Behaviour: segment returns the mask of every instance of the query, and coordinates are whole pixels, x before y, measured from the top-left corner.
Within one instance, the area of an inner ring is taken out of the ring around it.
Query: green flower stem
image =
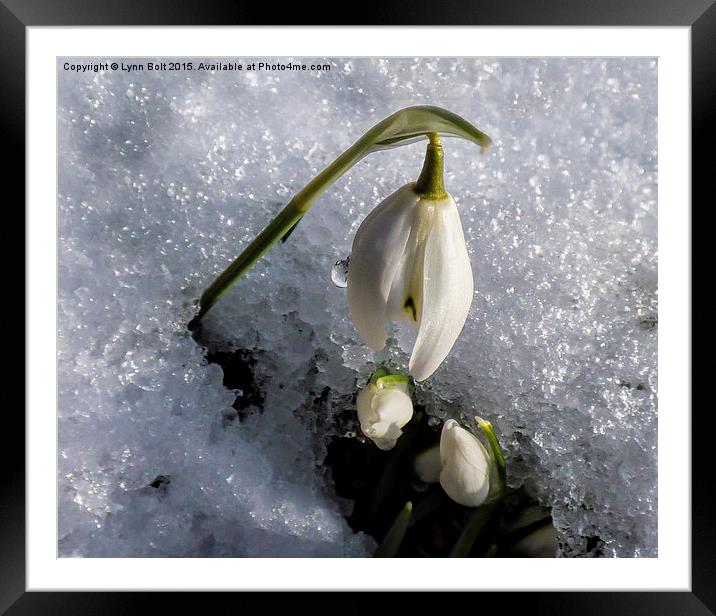
[[[195,329],[201,319],[229,288],[261,258],[281,237],[292,229],[304,214],[294,208],[293,199],[259,234],[239,256],[218,276],[204,292],[200,299],[198,312],[188,325],[190,330]]]
[[[468,558],[475,542],[494,514],[497,510],[497,504],[485,504],[475,509],[465,527],[461,535],[454,546],[450,554],[450,558]]]
[[[200,298],[198,312],[189,324],[189,329],[194,329],[202,318],[229,288],[243,275],[279,240],[288,236],[312,205],[315,199],[342,175],[363,158],[373,152],[413,142],[429,134],[443,134],[464,138],[476,143],[483,151],[492,143],[488,136],[458,115],[439,107],[427,106],[417,106],[404,108],[378,123],[315,177],[289,201],[284,208],[204,292]]]
[[[444,186],[444,152],[441,144],[439,135],[432,133],[428,133],[429,142],[423,167],[415,186],[415,192],[427,199],[435,201],[443,199],[447,197],[447,192]]]
[[[398,515],[388,531],[374,554],[374,558],[392,558],[397,554],[403,539],[410,525],[412,514],[412,502],[408,501]]]

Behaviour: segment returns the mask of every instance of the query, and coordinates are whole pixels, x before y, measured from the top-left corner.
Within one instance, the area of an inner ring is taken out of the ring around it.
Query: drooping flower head
[[[452,196],[445,191],[442,180],[443,148],[433,139],[428,147],[425,165],[418,181],[404,186],[389,196],[368,215],[358,229],[353,243],[347,289],[347,296],[350,313],[359,335],[372,349],[381,350],[386,342],[385,321],[409,321],[419,330],[409,363],[409,372],[418,382],[428,378],[439,366],[450,351],[464,325],[473,298],[473,280],[471,266],[458,211]]]

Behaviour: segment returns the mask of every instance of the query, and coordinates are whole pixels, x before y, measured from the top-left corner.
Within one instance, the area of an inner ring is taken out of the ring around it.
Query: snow
[[[654,59],[330,59],[331,71],[105,71],[76,74],[59,69],[59,556],[368,556],[376,547],[372,538],[350,530],[344,518],[352,503],[336,497],[324,460],[328,438],[357,431],[351,398],[379,361],[405,370],[414,334],[398,328],[382,353],[371,352],[357,337],[347,311],[345,289],[331,283],[333,265],[347,257],[357,226],[376,203],[420,173],[424,143],[370,155],[322,195],[286,243],[275,248],[206,315],[199,345],[185,328],[202,290],[308,180],[375,123],[402,107],[419,104],[440,105],[465,117],[493,138],[494,146],[483,155],[472,143],[446,138],[446,187],[459,205],[477,289],[467,324],[446,362],[417,389],[416,400],[439,418],[480,416],[492,421],[506,451],[510,486],[522,486],[552,510],[563,556],[657,556],[657,65]],[[207,362],[205,353],[237,349],[249,353],[264,412],[248,393],[224,388],[221,367]],[[231,406],[237,396],[246,400],[246,416],[239,422]]]

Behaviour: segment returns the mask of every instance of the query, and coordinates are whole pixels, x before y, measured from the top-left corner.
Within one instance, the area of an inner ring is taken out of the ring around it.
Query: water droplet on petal
[[[341,288],[347,287],[348,272],[350,257],[345,258],[347,259],[336,261],[331,270],[331,279],[334,285]]]

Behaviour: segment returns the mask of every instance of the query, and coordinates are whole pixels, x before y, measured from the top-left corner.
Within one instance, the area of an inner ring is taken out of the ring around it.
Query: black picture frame
[[[706,210],[713,200],[713,188],[709,185],[710,149],[716,141],[713,112],[716,108],[716,7],[711,0],[571,0],[431,1],[368,0],[350,10],[355,25],[425,25],[690,26],[692,39],[692,201],[701,200]],[[279,5],[208,0],[124,0],[119,2],[72,0],[0,0],[0,119],[5,150],[11,154],[2,166],[7,203],[25,203],[24,183],[10,180],[24,177],[25,154],[25,78],[26,28],[31,26],[168,25],[304,25],[338,24],[332,9],[303,4]],[[662,614],[699,615],[716,614],[716,510],[712,503],[713,482],[708,440],[714,432],[714,411],[709,407],[683,410],[684,421],[692,421],[692,592],[559,592],[483,593],[480,599],[471,599],[476,610],[499,608],[501,613],[525,612],[551,614]],[[184,610],[206,610],[215,598],[195,593],[176,594],[97,592],[57,593],[25,592],[25,493],[24,418],[17,412],[5,412],[3,419],[4,446],[0,498],[0,611],[10,614],[123,614],[136,610],[167,611],[177,599]],[[330,594],[327,601],[342,612],[358,613],[376,607],[371,593],[358,593],[352,598]],[[288,597],[287,593],[270,599],[290,601],[293,609],[309,605],[314,612],[318,603],[306,594]],[[431,597],[419,596],[421,610],[430,609]],[[6,319],[6,329],[17,329],[17,314],[12,321]],[[691,203],[668,205],[693,211]],[[707,316],[715,316],[707,301]],[[24,284],[19,280],[12,288],[19,289]],[[271,607],[262,596],[263,609]],[[401,610],[409,606],[402,598]],[[25,224],[22,218],[14,229]]]

